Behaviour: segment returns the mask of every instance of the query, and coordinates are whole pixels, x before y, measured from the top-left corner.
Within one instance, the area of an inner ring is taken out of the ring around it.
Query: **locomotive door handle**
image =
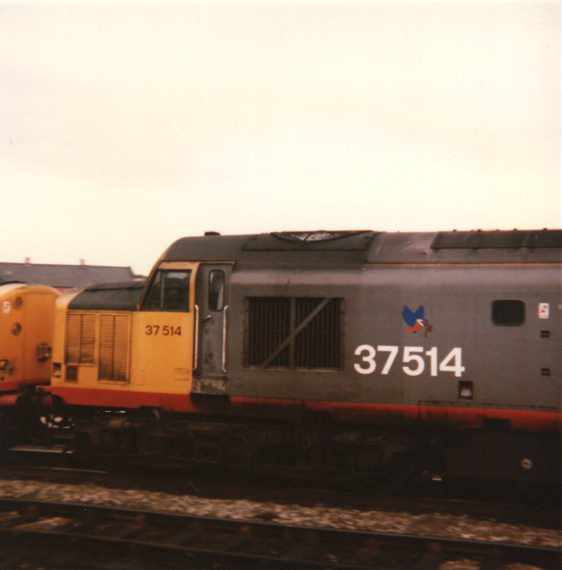
[[[195,312],[195,333],[194,338],[194,360],[193,369],[197,371],[198,365],[198,357],[199,335],[199,307],[196,303],[194,306]]]
[[[226,368],[226,345],[227,337],[226,339],[227,333],[227,312],[230,306],[226,305],[223,310],[223,314],[222,349],[222,371],[225,375],[227,371]]]

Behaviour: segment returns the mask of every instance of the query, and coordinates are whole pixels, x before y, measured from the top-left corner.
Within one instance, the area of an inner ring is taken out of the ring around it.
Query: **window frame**
[[[208,281],[207,286],[208,294],[207,303],[209,311],[216,312],[222,312],[226,305],[225,301],[226,281],[226,272],[222,269],[211,269],[208,273]],[[212,303],[214,290],[212,285],[213,279],[214,274],[222,274],[222,284],[221,282],[222,290],[222,296],[219,294],[217,294],[217,300],[220,299],[220,303]]]
[[[170,268],[162,267],[157,270],[152,278],[142,305],[142,311],[164,312],[177,313],[187,313],[191,312],[191,283],[193,275],[193,268]],[[162,275],[182,273],[186,275],[182,281],[185,286],[185,300],[186,304],[184,308],[179,309],[173,308],[163,307],[166,295],[166,278],[162,279]],[[158,281],[160,287],[159,298],[159,306],[148,305],[151,300],[151,294]],[[164,282],[164,287],[161,286]]]

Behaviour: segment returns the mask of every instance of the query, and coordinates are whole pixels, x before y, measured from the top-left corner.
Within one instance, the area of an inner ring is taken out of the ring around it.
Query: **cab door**
[[[164,262],[158,266],[143,300],[141,310],[132,312],[133,347],[132,352],[132,389],[147,392],[153,394],[188,394],[191,390],[194,356],[195,303],[195,286],[198,264],[189,262]]]
[[[231,265],[222,263],[209,263],[200,265],[197,277],[196,310],[196,355],[195,372],[192,388],[192,392],[196,394],[223,395],[227,393],[228,360],[227,345],[229,322],[229,306]]]

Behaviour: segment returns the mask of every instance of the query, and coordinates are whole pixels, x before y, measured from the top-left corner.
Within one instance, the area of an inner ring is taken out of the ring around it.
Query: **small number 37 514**
[[[155,336],[159,335],[164,336],[181,336],[182,332],[181,326],[165,325],[145,325],[145,335],[151,336]]]

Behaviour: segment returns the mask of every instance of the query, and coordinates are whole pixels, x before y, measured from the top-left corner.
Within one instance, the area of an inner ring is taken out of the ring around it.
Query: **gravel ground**
[[[113,489],[94,484],[68,484],[23,480],[0,480],[0,498],[20,498],[112,506],[245,520],[261,520],[296,526],[318,526],[350,530],[424,534],[437,536],[545,546],[561,548],[562,542],[560,531],[556,530],[475,518],[468,515],[457,515],[440,513],[426,514],[414,514],[404,511],[391,512],[378,510],[352,509],[316,506],[291,505],[251,500],[206,498],[153,491]]]

